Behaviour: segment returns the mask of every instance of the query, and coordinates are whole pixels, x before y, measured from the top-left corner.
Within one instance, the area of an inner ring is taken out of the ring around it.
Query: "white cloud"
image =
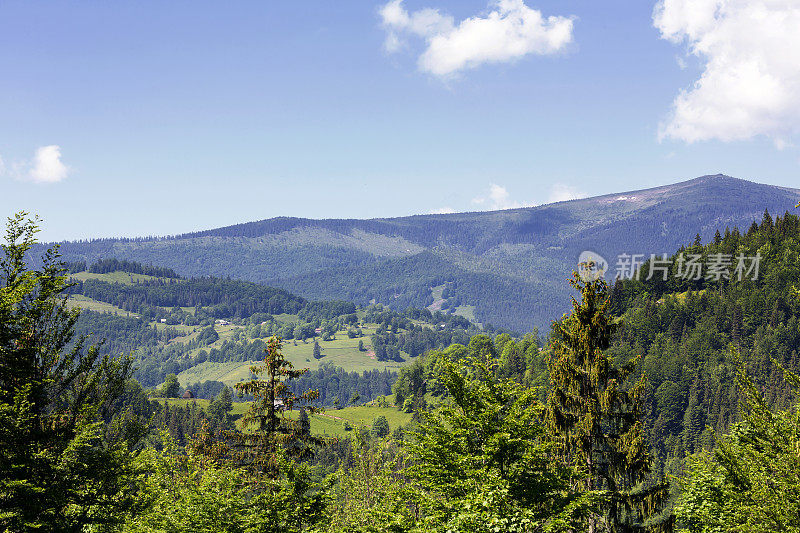
[[[552,203],[572,200],[584,198],[588,195],[585,193],[576,188],[576,187],[561,183],[556,183],[551,186],[548,198],[547,203]]]
[[[778,147],[785,146],[789,138],[800,130],[800,6],[796,0],[658,0],[653,13],[654,25],[660,30],[662,38],[677,44],[687,43],[689,53],[704,63],[704,71],[691,88],[679,92],[674,101],[670,116],[661,126],[658,136],[690,142],[718,139],[724,141],[744,140],[760,135],[771,138]]]
[[[452,16],[441,14],[438,9],[427,8],[410,13],[404,8],[402,0],[392,0],[382,7],[379,13],[387,33],[384,47],[389,53],[402,49],[404,36],[411,35],[424,39],[426,47],[418,59],[419,70],[441,77],[447,77],[467,69],[474,68],[486,63],[500,63],[509,62],[531,54],[542,55],[553,54],[563,50],[572,42],[573,18],[561,16],[544,17],[540,11],[527,7],[523,0],[497,0],[491,4],[491,9],[486,15],[467,18],[456,24]]]
[[[480,196],[473,199],[471,203],[478,205],[485,206],[487,210],[498,210],[532,206],[536,204],[520,202],[512,199],[510,194],[505,187],[494,183],[490,183],[488,193],[484,196]]]
[[[36,182],[37,183],[51,183],[58,182],[66,178],[71,169],[61,161],[61,151],[59,145],[40,146],[36,151],[32,161],[18,160],[13,162],[10,166],[6,166],[1,156],[0,159],[0,175],[7,175],[19,180]]]
[[[456,210],[451,207],[445,206],[446,207],[442,207],[429,211],[429,214],[449,214],[456,213]]]
[[[530,207],[534,207],[542,203],[546,204],[565,201],[579,199],[587,197],[586,193],[573,186],[562,183],[555,183],[550,187],[548,196],[545,202],[541,202],[529,201],[514,199],[506,187],[494,183],[490,183],[488,193],[482,196],[478,196],[472,200],[473,204],[480,206],[486,210],[497,210]]]
[[[61,162],[61,151],[59,145],[50,145],[37,148],[32,167],[28,172],[28,176],[32,181],[40,183],[51,183],[63,180],[68,175],[68,167]]]

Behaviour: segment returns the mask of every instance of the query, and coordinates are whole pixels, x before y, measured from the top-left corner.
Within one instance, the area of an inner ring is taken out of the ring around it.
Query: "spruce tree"
[[[66,306],[68,282],[55,247],[46,251],[36,271],[27,263],[38,229],[35,220],[20,212],[8,221],[5,243],[0,246],[0,416],[0,531],[83,531],[117,523],[121,512],[132,505],[131,457],[129,449],[144,428],[140,427],[131,432],[109,431],[115,428],[140,426],[142,421],[114,412],[114,406],[122,397],[132,371],[130,359],[116,360],[100,356],[97,346],[88,346],[86,337],[77,337],[74,331],[80,310],[71,310]]]
[[[767,233],[773,229],[773,220],[767,209],[765,209],[762,219],[762,228],[765,228],[767,231]]]
[[[582,281],[576,271],[570,284],[582,294],[580,302],[573,298],[571,314],[553,324],[552,347],[550,366],[551,388],[548,400],[547,418],[551,430],[560,438],[565,460],[586,470],[586,489],[605,491],[606,497],[603,511],[591,519],[589,531],[593,533],[603,531],[616,533],[642,531],[671,531],[672,517],[656,517],[668,495],[668,483],[657,483],[644,487],[650,468],[650,458],[643,430],[640,411],[645,382],[643,377],[630,387],[625,383],[636,366],[636,358],[622,366],[616,366],[610,356],[604,353],[611,343],[614,326],[609,310],[610,302],[606,280]]]
[[[299,458],[311,456],[311,444],[318,444],[322,441],[305,432],[300,421],[289,418],[286,413],[300,406],[311,415],[319,411],[313,404],[320,394],[315,390],[309,390],[300,395],[293,394],[287,382],[306,373],[307,369],[295,370],[290,362],[286,361],[281,351],[282,343],[280,337],[271,337],[267,342],[263,365],[250,367],[255,379],[234,385],[240,394],[253,396],[254,400],[249,410],[242,418],[242,432],[229,432],[232,442],[232,455],[235,462],[258,474],[274,475],[277,471],[277,458],[283,452],[289,452]],[[265,379],[258,379],[263,375]]]

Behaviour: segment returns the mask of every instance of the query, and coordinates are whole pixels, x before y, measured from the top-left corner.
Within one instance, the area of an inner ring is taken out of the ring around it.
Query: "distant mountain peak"
[[[706,241],[727,227],[745,230],[767,210],[777,216],[792,210],[800,198],[800,190],[757,183],[717,173],[667,185],[533,207],[496,211],[374,219],[310,219],[281,217],[162,239],[108,240],[61,244],[64,260],[91,262],[101,258],[125,259],[171,268],[183,276],[209,276],[230,277],[271,284],[310,299],[343,299],[365,304],[372,300],[396,307],[430,305],[430,287],[451,282],[454,292],[452,305],[463,308],[472,307],[479,322],[512,327],[525,332],[534,325],[544,327],[569,306],[569,287],[565,282],[582,251],[591,250],[612,262],[620,254],[669,253],[693,241],[697,233]]]

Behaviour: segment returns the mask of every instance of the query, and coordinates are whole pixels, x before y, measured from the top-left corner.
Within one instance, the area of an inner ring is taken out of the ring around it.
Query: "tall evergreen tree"
[[[570,462],[587,470],[587,491],[605,490],[606,501],[603,513],[593,516],[588,529],[591,533],[603,531],[616,533],[642,531],[670,531],[673,518],[657,516],[668,494],[668,485],[662,482],[643,488],[650,468],[650,458],[643,432],[640,409],[645,382],[643,378],[628,388],[625,383],[637,364],[635,359],[620,367],[615,366],[612,358],[603,352],[609,347],[614,326],[609,311],[610,302],[607,285],[603,279],[584,281],[575,272],[570,284],[581,293],[581,301],[573,299],[571,314],[553,324],[552,358],[550,363],[551,389],[548,400],[547,418],[552,431],[561,438],[564,454]]]
[[[209,404],[209,413],[212,418],[218,421],[221,426],[227,430],[231,430],[235,429],[233,420],[230,414],[233,408],[232,393],[230,388],[225,386],[216,398]]]
[[[290,450],[295,456],[304,457],[311,455],[311,444],[320,444],[321,440],[305,432],[300,421],[289,418],[286,413],[300,406],[311,415],[319,411],[313,404],[319,395],[317,390],[310,390],[298,395],[293,394],[288,382],[305,374],[307,369],[295,370],[290,362],[286,361],[281,351],[282,343],[280,337],[271,337],[267,342],[263,365],[250,367],[251,373],[255,375],[255,379],[234,385],[240,394],[251,395],[255,398],[249,410],[242,418],[242,432],[228,433],[232,437],[234,460],[252,471],[270,476],[274,474],[279,450]],[[305,442],[307,446],[298,446],[298,442]],[[265,379],[258,379],[263,375]]]
[[[129,471],[131,459],[124,437],[128,432],[103,431],[105,421],[109,428],[125,426],[134,421],[113,417],[113,406],[122,395],[131,372],[130,361],[98,357],[97,346],[87,346],[87,338],[74,338],[74,327],[80,312],[67,309],[65,290],[68,286],[56,247],[45,252],[39,270],[31,270],[25,259],[34,243],[38,226],[24,212],[8,220],[6,239],[0,258],[0,531],[80,531],[117,521],[119,512],[131,504]]]

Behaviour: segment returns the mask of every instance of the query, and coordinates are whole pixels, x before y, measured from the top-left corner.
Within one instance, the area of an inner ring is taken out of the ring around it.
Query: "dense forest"
[[[798,355],[800,300],[800,217],[787,213],[774,219],[767,211],[760,222],[744,230],[722,228],[704,245],[700,236],[668,257],[653,257],[629,278],[611,283],[574,274],[572,310],[554,322],[547,336],[477,328],[461,316],[422,309],[395,310],[377,304],[362,310],[344,303],[314,303],[278,292],[285,305],[296,306],[293,322],[278,321],[245,287],[237,289],[247,304],[213,294],[229,280],[158,278],[125,284],[87,279],[72,288],[56,251],[48,253],[35,271],[26,262],[37,228],[22,214],[9,221],[1,265],[0,332],[0,526],[11,531],[266,531],[270,532],[577,531],[800,531],[798,447],[800,443]],[[313,339],[315,358],[320,339],[344,334],[361,341],[366,324],[373,324],[371,342],[388,356],[417,354],[396,375],[390,371],[349,372],[325,363],[312,372],[292,366],[284,356],[290,344]],[[362,396],[375,398],[382,413],[403,411],[411,422],[391,432],[385,416],[334,439],[310,431],[322,405],[357,404]],[[248,378],[231,387],[210,380],[194,388],[208,403],[183,402],[175,371],[198,359],[254,361]],[[129,306],[135,317],[68,309],[66,296],[84,294],[89,281],[108,284],[92,294]],[[226,304],[237,327],[222,340],[212,310]],[[114,356],[131,342],[139,345],[133,357]],[[233,414],[236,395],[248,400],[242,414]],[[457,298],[459,285],[451,282],[442,297]],[[198,328],[184,341],[181,327]],[[106,335],[105,347],[86,342]],[[689,259],[705,270],[686,270]]]

